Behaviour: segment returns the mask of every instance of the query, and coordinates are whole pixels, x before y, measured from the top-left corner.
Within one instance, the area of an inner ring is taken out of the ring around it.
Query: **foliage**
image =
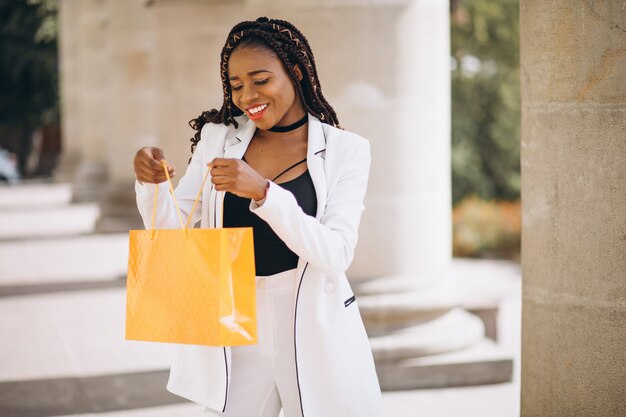
[[[519,0],[458,0],[452,2],[451,13],[452,85],[452,166],[453,200],[455,204],[468,195],[475,194],[485,199],[495,198],[509,200],[517,199],[520,194],[519,136],[520,128],[519,53]]]
[[[31,130],[42,125],[57,124],[59,119],[57,46],[56,33],[56,16],[58,4],[53,0],[0,0],[0,128]]]
[[[455,207],[453,213],[453,256],[493,257],[519,259],[521,231],[521,205],[519,200],[514,202],[506,201],[485,201],[474,195],[466,198]]]

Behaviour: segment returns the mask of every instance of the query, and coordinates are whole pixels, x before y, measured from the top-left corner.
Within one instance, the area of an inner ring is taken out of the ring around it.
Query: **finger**
[[[167,179],[163,171],[159,170],[155,171],[151,169],[146,167],[147,168],[140,168],[136,170],[136,176],[144,179],[151,183],[158,182],[162,182]],[[171,177],[174,175],[170,175]]]
[[[162,166],[158,160],[152,159],[142,159],[139,161],[141,165],[153,171],[161,171],[163,170]]]
[[[154,159],[159,160],[164,159],[164,154],[161,148],[151,148],[151,152],[152,156]]]
[[[234,161],[238,161],[237,159],[229,158],[215,158],[209,163],[212,163],[214,167],[215,166],[224,166],[224,167],[232,165]]]
[[[154,176],[154,179],[158,181],[159,182],[163,182],[168,180],[167,176],[162,173],[162,172]],[[171,175],[170,178],[171,180]]]
[[[167,170],[168,168],[169,170],[170,166],[166,159],[159,159],[158,162],[162,170],[164,165],[165,166]]]
[[[168,171],[176,170],[174,166],[169,164],[166,160],[145,159],[141,159],[143,160],[140,160],[140,164],[148,168],[149,169],[156,171],[164,172],[163,167],[164,163]]]
[[[175,170],[175,167],[172,166],[166,163],[167,172],[171,175]],[[163,169],[161,169],[161,172],[163,172]]]
[[[217,184],[215,185],[215,189],[218,191],[232,191],[232,186],[228,183],[225,183],[221,184]]]
[[[226,176],[214,176],[210,178],[212,183],[217,185],[220,184],[226,184],[230,182],[230,178]]]
[[[154,171],[163,171],[163,167],[160,161],[155,159],[143,159],[145,160],[140,161],[150,169]]]
[[[231,169],[227,167],[215,167],[210,169],[211,176],[226,176],[231,175]]]
[[[148,178],[154,177],[158,175],[158,171],[153,170],[148,167],[142,166],[138,166],[135,170],[136,175],[139,175],[143,177]]]
[[[143,178],[141,179],[152,183],[157,183],[162,182],[167,180],[167,178],[163,173],[145,172],[137,172],[136,175],[139,178]],[[172,175],[170,175],[170,179],[171,178],[175,177]]]
[[[164,171],[163,164],[165,164],[165,168],[167,169],[168,173],[172,173],[173,167],[168,164],[167,161],[163,160],[159,160],[160,161],[155,161],[155,163],[150,165],[153,170],[154,170],[159,172],[164,175]]]

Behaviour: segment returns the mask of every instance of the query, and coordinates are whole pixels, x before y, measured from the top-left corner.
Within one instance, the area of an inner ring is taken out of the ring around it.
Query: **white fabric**
[[[257,289],[257,307],[258,341],[255,345],[231,347],[232,361],[231,380],[225,412],[205,408],[205,412],[224,417],[278,417],[282,406],[284,410],[284,417],[302,417],[297,387],[293,339],[293,319],[294,297],[298,281],[295,269],[264,277],[256,277]]]
[[[252,201],[249,208],[269,224],[277,234],[299,257],[297,269],[298,287],[295,296],[294,318],[295,322],[294,353],[297,366],[297,386],[304,417],[376,417],[382,413],[382,397],[367,336],[358,309],[358,300],[347,305],[343,303],[354,295],[344,272],[352,261],[368,178],[370,163],[370,144],[358,135],[323,124],[313,116],[309,114],[307,164],[315,188],[318,206],[315,218],[304,213],[290,192],[271,182],[263,205],[259,207]],[[231,347],[180,345],[180,353],[172,365],[168,387],[171,392],[216,410],[223,410],[226,406],[232,366]],[[188,215],[207,168],[206,164],[216,157],[242,158],[256,129],[254,124],[242,115],[239,128],[207,123],[201,131],[201,138],[190,164],[175,191],[181,210]],[[202,203],[192,215],[192,224],[200,220],[202,227],[221,227],[223,192],[216,192],[208,180],[202,193]],[[180,228],[166,183],[160,183],[156,224],[157,228]],[[146,227],[150,227],[155,185],[136,183],[137,203]]]

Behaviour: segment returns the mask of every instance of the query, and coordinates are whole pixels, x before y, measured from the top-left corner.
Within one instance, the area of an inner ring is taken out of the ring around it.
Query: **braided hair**
[[[232,53],[240,46],[253,47],[261,47],[271,49],[282,62],[294,84],[296,92],[299,96],[307,112],[313,115],[325,123],[339,127],[338,119],[334,110],[322,95],[320,83],[315,65],[313,53],[305,36],[292,24],[286,21],[261,17],[253,21],[244,21],[234,26],[231,30],[221,53],[220,69],[224,100],[221,108],[202,112],[198,117],[191,120],[189,124],[196,132],[190,140],[192,154],[200,138],[200,132],[205,123],[214,123],[228,125],[232,123],[237,129],[238,123],[234,118],[244,113],[232,103],[231,88],[228,78],[228,62]],[[297,63],[304,75],[301,82],[293,68]]]

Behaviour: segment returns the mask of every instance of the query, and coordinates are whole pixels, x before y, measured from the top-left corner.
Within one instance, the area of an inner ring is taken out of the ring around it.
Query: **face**
[[[296,92],[291,78],[288,74],[282,62],[271,50],[258,47],[248,47],[242,46],[233,52],[228,63],[229,80],[231,88],[233,104],[241,110],[261,129],[266,130],[274,126],[282,126],[294,123],[304,116],[305,111],[299,96]],[[301,77],[300,69],[296,67],[296,73]]]

